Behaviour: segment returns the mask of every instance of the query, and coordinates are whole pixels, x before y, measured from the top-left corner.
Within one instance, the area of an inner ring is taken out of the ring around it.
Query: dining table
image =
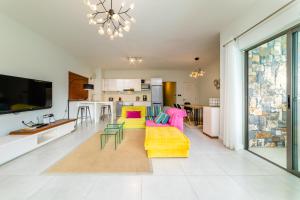
[[[194,124],[195,126],[199,126],[203,125],[203,109],[204,105],[196,104],[191,104],[189,105],[180,105],[183,107],[187,107],[192,109],[193,118]]]

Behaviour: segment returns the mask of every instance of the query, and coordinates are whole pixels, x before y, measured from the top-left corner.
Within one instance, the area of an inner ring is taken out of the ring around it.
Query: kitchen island
[[[90,108],[92,119],[95,122],[93,123],[98,123],[100,119],[100,112],[101,106],[104,106],[109,105],[111,108],[111,115],[110,117],[111,123],[114,123],[115,119],[114,110],[114,102],[108,101],[69,101],[69,118],[76,118],[77,116],[77,110],[79,106],[90,106]]]

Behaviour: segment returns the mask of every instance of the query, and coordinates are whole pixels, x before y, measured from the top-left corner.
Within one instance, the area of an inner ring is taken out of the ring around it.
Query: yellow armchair
[[[131,129],[138,128],[145,128],[146,119],[145,121],[146,113],[146,107],[144,106],[123,106],[122,109],[121,117],[118,119],[118,123],[122,123],[125,122],[124,128],[127,129],[133,128]],[[141,118],[127,118],[127,111],[140,111],[141,113]]]

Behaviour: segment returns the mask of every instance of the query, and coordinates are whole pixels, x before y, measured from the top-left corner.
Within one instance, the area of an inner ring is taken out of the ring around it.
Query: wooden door
[[[88,91],[83,89],[83,85],[88,83],[88,78],[74,73],[73,72],[69,72],[69,100],[87,100],[88,98]]]

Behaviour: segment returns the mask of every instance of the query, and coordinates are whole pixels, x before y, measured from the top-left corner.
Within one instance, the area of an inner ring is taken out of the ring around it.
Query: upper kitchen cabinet
[[[103,91],[121,91],[121,87],[122,83],[119,81],[117,80],[119,79],[104,79],[103,82]]]
[[[134,89],[134,91],[141,91],[141,79],[125,79],[126,83],[124,85],[127,87],[125,88],[123,89]]]
[[[135,91],[141,91],[141,79],[103,79],[103,91],[122,91],[132,89]]]

